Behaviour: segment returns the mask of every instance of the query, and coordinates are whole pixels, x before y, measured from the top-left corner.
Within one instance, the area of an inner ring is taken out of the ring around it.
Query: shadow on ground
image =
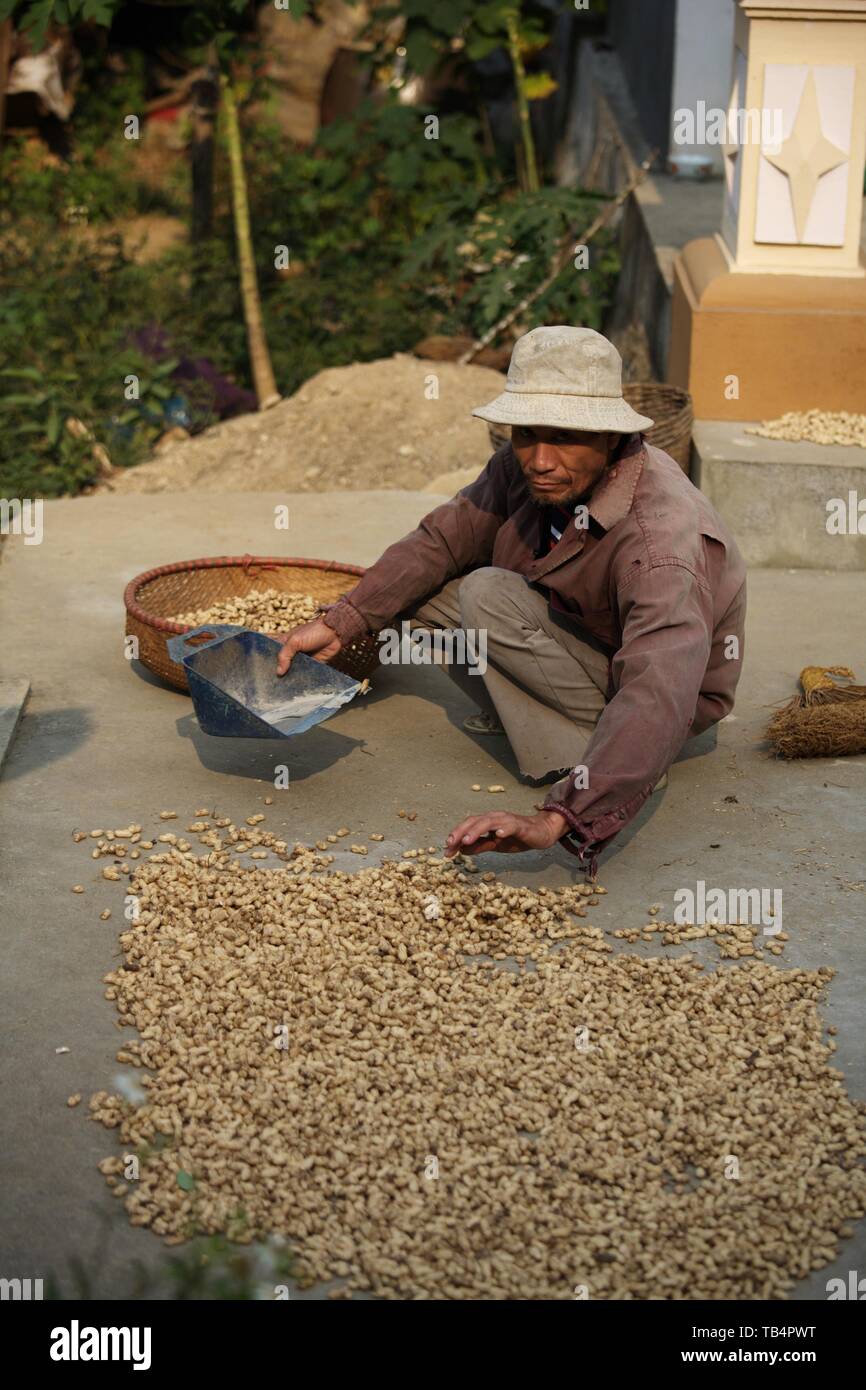
[[[192,741],[202,766],[211,771],[262,781],[273,782],[280,768],[287,768],[289,783],[296,783],[334,766],[347,757],[357,748],[363,751],[363,740],[333,732],[320,725],[292,738],[265,739],[211,736],[202,732],[194,715],[190,712],[177,720],[175,726],[179,737]]]
[[[4,781],[12,781],[70,756],[93,735],[95,726],[92,715],[84,708],[71,706],[33,712],[26,708],[16,732],[12,753],[3,766]]]

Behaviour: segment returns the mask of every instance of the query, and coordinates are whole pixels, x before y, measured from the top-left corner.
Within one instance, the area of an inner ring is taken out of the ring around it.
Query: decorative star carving
[[[849,155],[824,137],[822,128],[813,73],[810,69],[803,89],[795,123],[788,138],[784,141],[778,154],[764,156],[773,166],[787,175],[798,242],[804,241],[806,224],[819,180],[825,174],[847,161]]]

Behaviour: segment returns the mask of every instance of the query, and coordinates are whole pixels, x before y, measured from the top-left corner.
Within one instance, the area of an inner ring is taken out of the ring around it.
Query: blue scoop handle
[[[174,662],[181,663],[184,657],[188,655],[190,651],[196,652],[201,651],[228,636],[247,630],[241,626],[217,623],[200,626],[182,634],[176,635],[168,640],[166,644],[169,655]],[[211,640],[198,643],[192,645],[191,640],[201,634],[213,634]]]

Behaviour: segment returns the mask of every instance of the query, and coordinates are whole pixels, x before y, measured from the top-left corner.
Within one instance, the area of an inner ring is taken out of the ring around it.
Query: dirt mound
[[[481,470],[492,453],[486,423],[471,417],[471,409],[490,400],[503,389],[503,374],[485,367],[426,361],[400,353],[390,358],[326,369],[309,380],[291,397],[269,411],[236,417],[165,450],[159,457],[113,477],[107,485],[112,491],[144,493],[198,490],[206,492],[363,490],[381,488],[421,489],[440,474],[472,468]]]

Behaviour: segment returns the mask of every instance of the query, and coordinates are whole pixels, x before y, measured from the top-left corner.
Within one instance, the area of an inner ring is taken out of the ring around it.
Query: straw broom
[[[799,674],[803,694],[798,694],[773,716],[767,730],[767,737],[777,755],[786,758],[840,756],[866,752],[866,686],[854,684],[854,671],[843,666],[808,666]],[[839,678],[847,683],[838,684]]]

